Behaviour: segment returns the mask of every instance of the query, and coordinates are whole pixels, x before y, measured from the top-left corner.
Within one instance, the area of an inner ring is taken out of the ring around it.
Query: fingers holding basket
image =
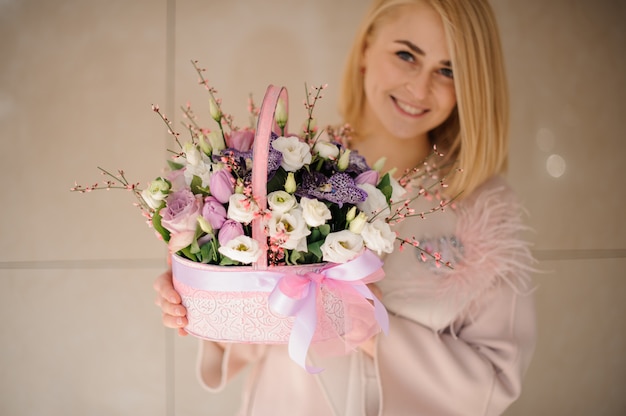
[[[178,329],[179,335],[185,335],[188,333],[183,329],[188,323],[186,316],[187,312],[186,308],[181,304],[181,297],[173,287],[171,270],[168,270],[157,277],[153,285],[153,287],[157,294],[155,299],[155,303],[162,311],[162,321],[165,326],[169,328]]]

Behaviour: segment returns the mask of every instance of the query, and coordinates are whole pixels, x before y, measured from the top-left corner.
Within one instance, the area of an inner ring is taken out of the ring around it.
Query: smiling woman
[[[506,167],[508,107],[507,92],[496,24],[488,0],[375,0],[364,18],[348,58],[341,97],[342,116],[354,129],[349,146],[371,163],[383,158],[409,197],[426,192],[430,183],[404,183],[401,176],[431,153],[434,145],[444,156],[443,170],[448,186],[432,199],[406,202],[413,212],[427,212],[447,199],[456,198],[455,205],[423,221],[408,219],[394,226],[396,234],[413,236],[409,242],[422,249],[421,256],[396,250],[384,257],[386,278],[370,288],[380,296],[389,314],[389,335],[371,337],[346,355],[330,357],[313,351],[307,357],[311,365],[326,368],[321,374],[309,375],[290,361],[287,347],[279,345],[254,345],[201,341],[197,368],[202,384],[211,392],[221,391],[232,378],[246,367],[251,367],[241,403],[240,415],[299,415],[374,416],[412,414],[443,415],[499,415],[520,395],[522,379],[535,347],[534,299],[528,293],[532,259],[527,243],[517,235],[524,228],[521,206],[501,175]],[[154,282],[165,325],[184,333],[187,313],[173,287],[169,270]],[[301,200],[319,188],[312,174],[293,194]],[[342,231],[342,246],[359,232],[356,224]],[[373,194],[379,191],[372,186],[358,189]],[[366,222],[368,208],[357,205]],[[441,253],[450,267],[441,267]]]
[[[375,149],[376,144],[384,144],[389,164],[403,171],[411,168],[428,155],[432,146],[427,134],[449,118],[456,104],[454,80],[441,70],[450,70],[450,57],[441,18],[434,9],[424,3],[399,6],[373,27],[367,38],[360,69],[363,74],[364,93],[367,98],[359,124],[354,125],[357,134],[355,147],[366,156]],[[420,150],[413,152],[406,152],[406,145]]]

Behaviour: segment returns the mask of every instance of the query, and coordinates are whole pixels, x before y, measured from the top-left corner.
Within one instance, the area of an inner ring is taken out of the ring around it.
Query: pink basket
[[[291,357],[304,367],[304,359],[310,343],[339,339],[344,344],[358,344],[386,327],[386,311],[364,284],[382,278],[382,262],[373,254],[367,251],[355,261],[339,265],[325,263],[295,266],[267,266],[267,237],[262,217],[252,221],[252,236],[264,251],[257,262],[250,266],[226,266],[208,265],[190,261],[176,255],[172,256],[173,283],[187,309],[188,324],[186,329],[190,334],[203,339],[225,342],[289,344]],[[262,209],[267,207],[267,161],[275,110],[280,97],[287,104],[287,90],[269,85],[260,110],[253,151],[252,191]],[[304,296],[292,298],[294,288],[300,288]]]
[[[228,342],[263,343],[277,344],[288,343],[295,317],[278,315],[269,307],[269,297],[286,272],[304,275],[308,272],[318,273],[323,265],[318,264],[299,266],[282,266],[272,267],[270,272],[255,271],[251,266],[235,266],[229,267],[200,264],[174,255],[172,264],[175,276],[174,283],[176,289],[183,299],[183,304],[187,309],[188,324],[186,328],[187,332],[200,338],[217,341]],[[318,342],[332,339],[342,332],[344,327],[344,310],[341,299],[321,285],[321,297],[316,301],[317,325],[313,341]],[[186,276],[180,279],[176,278],[184,268]]]

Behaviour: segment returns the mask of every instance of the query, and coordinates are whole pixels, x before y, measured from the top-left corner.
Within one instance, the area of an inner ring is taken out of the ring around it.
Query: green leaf
[[[153,213],[152,220],[152,224],[154,228],[163,238],[165,242],[169,242],[170,238],[170,232],[163,227],[161,223],[162,218],[160,214],[160,210],[158,210]]]
[[[267,186],[267,192],[268,194],[272,192],[280,190],[284,190],[284,186],[287,179],[288,174],[281,166],[275,173],[271,180],[268,181]]]
[[[309,253],[313,256],[313,261],[311,262],[321,262],[322,260],[323,254],[321,250],[321,245],[325,242],[322,240],[320,240],[315,242],[308,245],[308,249]]]
[[[391,197],[393,190],[389,173],[386,173],[379,182],[377,186],[377,187],[383,194],[386,198],[388,204],[390,204]]]
[[[194,262],[198,261],[198,259],[196,255],[191,252],[190,247],[191,246],[187,246],[179,251],[182,255],[190,260],[194,261]]]
[[[194,175],[191,182],[190,187],[191,190],[193,194],[200,194],[204,196],[209,196],[210,194],[208,188],[203,188],[202,185],[202,179],[196,175]]]
[[[183,168],[184,166],[183,164],[177,163],[170,160],[167,161],[167,162],[169,166],[172,170],[179,170]]]
[[[310,229],[311,233],[307,238],[307,242],[310,243],[317,241],[323,238],[323,237],[318,227],[315,227]]]
[[[226,256],[223,256],[219,264],[220,265],[225,266],[236,265],[240,265],[240,262],[237,261],[230,258]]]
[[[298,261],[304,260],[304,256],[302,252],[297,250],[292,250],[290,255],[289,258],[290,263],[295,265],[296,263],[297,265]]]

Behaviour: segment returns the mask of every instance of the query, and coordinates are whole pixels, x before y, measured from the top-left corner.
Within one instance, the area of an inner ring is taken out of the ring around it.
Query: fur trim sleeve
[[[478,189],[471,197],[459,204],[457,212],[457,225],[456,236],[463,248],[453,269],[441,270],[439,289],[441,298],[458,305],[469,305],[494,285],[507,284],[518,294],[528,293],[530,289],[530,275],[533,270],[534,260],[531,253],[529,242],[522,238],[522,234],[530,229],[523,222],[524,211],[514,193],[502,179],[494,178]]]

